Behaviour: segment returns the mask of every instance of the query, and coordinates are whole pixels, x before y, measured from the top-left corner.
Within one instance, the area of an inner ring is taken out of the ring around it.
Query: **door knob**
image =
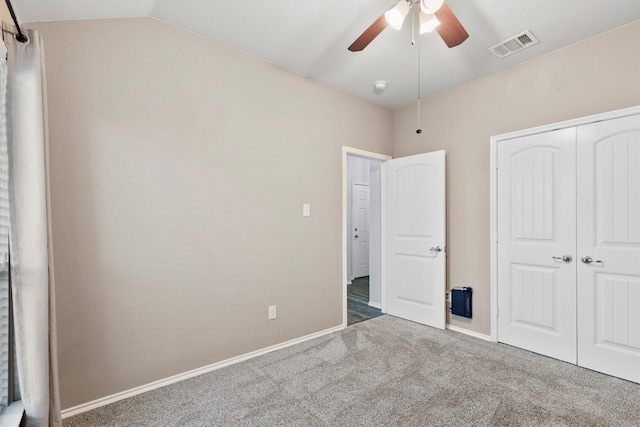
[[[586,264],[596,263],[600,263],[603,261],[599,260],[595,260],[591,258],[591,257],[587,255],[588,256],[583,256],[581,259],[582,262]]]
[[[441,252],[442,250],[442,248],[438,245],[439,246],[434,246],[430,248],[430,251],[435,252]]]
[[[356,235],[353,237],[357,238],[360,236]]]
[[[562,260],[563,262],[570,263],[573,259],[571,255],[565,254],[566,255],[558,256],[553,256],[552,258],[555,260]]]

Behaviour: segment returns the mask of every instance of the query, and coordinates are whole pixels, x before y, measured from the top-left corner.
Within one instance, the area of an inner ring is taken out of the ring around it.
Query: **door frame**
[[[490,315],[491,331],[490,335],[491,341],[498,342],[498,297],[497,293],[498,287],[497,279],[498,257],[497,245],[498,241],[498,223],[497,210],[498,206],[497,187],[498,144],[520,137],[589,124],[596,122],[640,114],[640,105],[631,107],[583,117],[536,127],[498,135],[490,136],[490,297]]]
[[[342,323],[343,327],[347,327],[347,286],[348,282],[347,271],[347,247],[349,236],[349,230],[347,230],[347,217],[349,210],[347,205],[348,201],[348,188],[349,184],[347,178],[347,156],[350,155],[371,159],[383,161],[389,160],[393,157],[387,155],[368,151],[346,146],[342,146],[342,280],[342,291],[343,321]]]

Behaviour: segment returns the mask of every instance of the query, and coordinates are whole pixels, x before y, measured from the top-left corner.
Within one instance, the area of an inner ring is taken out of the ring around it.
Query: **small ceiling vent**
[[[489,48],[489,50],[501,59],[539,43],[539,40],[528,30],[508,39]]]

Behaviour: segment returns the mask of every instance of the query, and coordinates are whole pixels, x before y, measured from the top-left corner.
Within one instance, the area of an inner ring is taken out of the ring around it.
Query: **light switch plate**
[[[303,216],[307,217],[310,216],[310,204],[303,204]]]

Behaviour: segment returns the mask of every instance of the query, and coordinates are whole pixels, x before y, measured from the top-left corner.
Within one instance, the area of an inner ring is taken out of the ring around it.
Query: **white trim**
[[[347,155],[353,155],[373,159],[385,161],[391,159],[391,156],[367,151],[346,146],[342,146],[342,263],[343,271],[342,275],[343,281],[343,294],[342,298],[343,310],[343,327],[347,327],[347,286],[350,282],[347,276],[347,246],[348,242],[347,219],[348,210],[347,203],[348,182],[347,177]]]
[[[459,333],[460,333],[477,338],[483,340],[492,342],[496,342],[495,341],[492,337],[493,336],[483,334],[463,328],[449,324],[447,324],[446,329]]]
[[[498,317],[497,273],[497,263],[498,259],[497,254],[498,247],[497,242],[497,226],[498,222],[497,213],[497,150],[498,140],[491,136],[490,145],[490,314],[490,334],[492,341],[498,341],[498,329],[497,325]]]
[[[381,304],[370,301],[368,302],[368,306],[379,309],[381,309]]]
[[[20,400],[11,403],[0,415],[0,427],[19,427],[23,419],[25,413],[23,404]]]
[[[493,341],[498,341],[498,333],[497,320],[498,316],[497,275],[497,228],[498,224],[497,211],[497,148],[499,143],[507,140],[551,131],[590,124],[595,122],[620,118],[637,114],[640,114],[640,105],[593,115],[542,126],[517,131],[494,136],[490,137],[490,245],[490,281],[491,305],[490,309],[491,323],[491,337]]]
[[[210,372],[272,352],[335,332],[345,329],[343,325],[334,327],[268,347],[238,356],[179,374],[144,385],[127,390],[73,407],[62,410],[62,419],[67,418],[96,408],[146,392]]]
[[[381,166],[381,197],[380,201],[381,209],[381,268],[381,311],[386,314],[387,311],[387,262],[387,239],[388,235],[387,230],[387,163],[383,163]]]
[[[635,106],[626,108],[588,116],[556,123],[549,124],[508,133],[492,136],[490,140],[500,142],[504,140],[517,138],[546,132],[589,124],[596,122],[620,118],[637,114],[640,114],[640,106]]]

